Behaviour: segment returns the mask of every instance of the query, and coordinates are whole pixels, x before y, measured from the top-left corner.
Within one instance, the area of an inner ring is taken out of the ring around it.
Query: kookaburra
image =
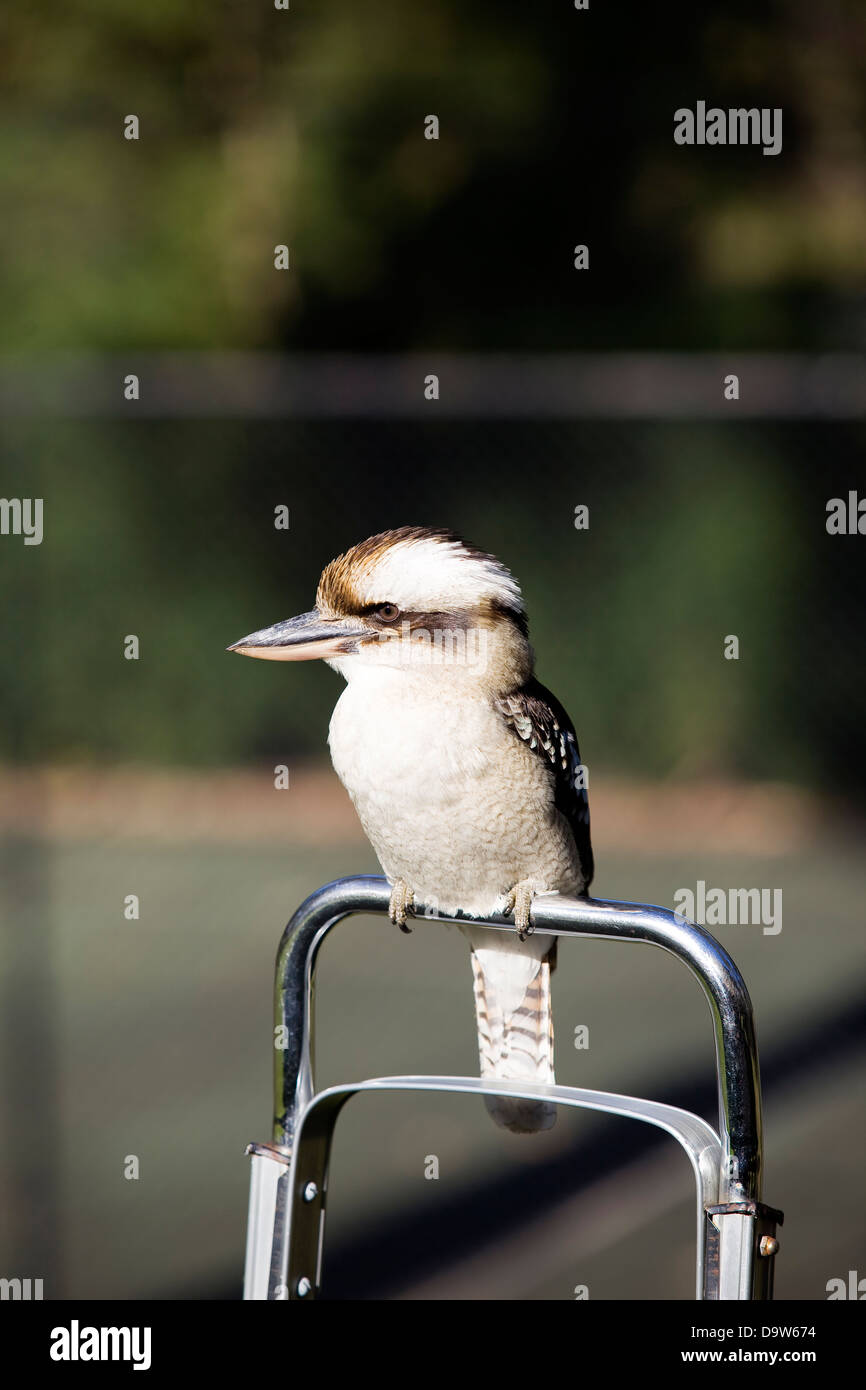
[[[348,682],[333,711],[329,734],[332,760],[391,885],[390,918],[405,930],[407,911],[433,910],[480,920],[495,912],[514,915],[517,934],[460,923],[471,945],[482,1078],[554,1083],[550,974],[555,967],[557,938],[531,933],[531,902],[537,894],[584,895],[594,874],[586,784],[573,725],[555,698],[535,680],[525,609],[517,582],[501,562],[446,530],[403,526],[365,540],[328,564],[319,580],[315,610],[246,636],[228,650],[273,661],[322,658]],[[517,1100],[496,1095],[485,1100],[496,1122],[519,1134],[552,1127],[556,1109],[544,1100]]]

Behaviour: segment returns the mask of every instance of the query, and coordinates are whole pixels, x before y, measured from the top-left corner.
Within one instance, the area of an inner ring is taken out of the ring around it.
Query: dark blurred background
[[[787,1210],[776,1279],[779,1297],[825,1298],[827,1281],[862,1267],[863,795],[866,778],[862,648],[863,536],[827,534],[827,500],[865,492],[862,355],[866,335],[865,24],[861,5],[793,3],[615,8],[493,3],[254,5],[83,0],[61,9],[39,2],[3,16],[0,61],[1,496],[44,498],[43,544],[1,536],[3,672],[0,713],[3,939],[0,960],[0,1276],[44,1278],[46,1297],[238,1297],[244,1244],[247,1140],[269,1138],[272,960],[285,918],[321,881],[377,866],[327,761],[325,738],[340,680],[324,667],[240,662],[223,649],[248,631],[310,607],[322,565],[363,536],[404,522],[451,526],[502,557],[523,583],[541,677],[570,709],[589,768],[599,895],[663,903],[695,883],[783,889],[784,928],[719,927],[755,999],[766,1089],[767,1200]],[[626,1121],[569,1116],[530,1143],[499,1132],[471,1098],[356,1100],[337,1131],[326,1263],[329,1296],[564,1298],[690,1297],[693,1226],[689,1171],[671,1142],[654,1147]],[[472,1074],[477,1067],[469,964],[461,937],[430,924],[404,939],[378,919],[338,927],[323,950],[318,1020],[320,1082],[416,1070]],[[563,954],[554,989],[560,1081],[666,1099],[714,1117],[710,1020],[689,979],[661,957],[588,941]],[[696,104],[783,108],[784,150],[676,147],[672,112]],[[423,400],[426,373],[440,374],[441,400]],[[723,399],[726,373],[739,374],[741,401]],[[573,269],[575,244],[589,245],[590,270]],[[290,246],[290,271],[274,269],[274,246]],[[274,765],[289,765],[290,789],[274,790]],[[590,1027],[589,1051],[570,1046],[577,1025]],[[140,117],[140,140],[122,138],[127,114]],[[427,114],[440,117],[440,140],[423,139]],[[124,399],[126,374],[140,377],[140,400]],[[740,637],[740,660],[722,658],[727,635]],[[429,1153],[440,1157],[440,1180],[423,1179]],[[123,659],[127,634],[140,638],[139,660]],[[123,917],[127,894],[139,895],[140,919]]]
[[[859,0],[707,3],[592,7],[496,0],[311,4],[295,0],[287,13],[243,0],[167,0],[142,6],[131,0],[82,0],[61,7],[37,0],[3,18],[3,307],[0,342],[12,351],[273,347],[378,351],[447,347],[461,350],[724,349],[834,350],[864,346],[864,20]],[[682,147],[673,142],[673,112],[698,100],[722,107],[783,108],[783,152],[766,157],[756,147]],[[288,243],[295,272],[274,275],[272,247]],[[574,274],[572,247],[590,246],[590,273]],[[121,139],[130,112],[140,118],[140,141]],[[424,117],[439,115],[440,140],[424,140]]]

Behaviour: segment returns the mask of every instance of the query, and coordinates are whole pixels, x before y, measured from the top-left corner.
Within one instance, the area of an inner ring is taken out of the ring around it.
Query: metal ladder
[[[387,914],[391,889],[383,877],[359,876],[331,882],[307,898],[287,924],[277,954],[275,990],[275,1116],[272,1142],[248,1145],[252,1161],[244,1293],[245,1300],[312,1300],[320,1290],[330,1147],[338,1115],[351,1096],[369,1091],[448,1092],[549,1099],[557,1104],[629,1117],[661,1128],[677,1139],[689,1157],[696,1182],[697,1216],[696,1299],[701,1300],[771,1300],[777,1229],[783,1214],[761,1203],[762,1142],[760,1080],[751,1004],[744,980],[729,955],[707,931],[670,911],[650,905],[589,899],[539,898],[533,903],[532,924],[548,935],[623,939],[659,946],[685,963],[701,985],[710,1007],[714,1027],[719,1108],[719,1133],[695,1114],[648,1100],[570,1087],[490,1081],[474,1077],[424,1076],[381,1077],[315,1092],[311,1050],[315,969],[320,943],[336,923],[355,913]],[[514,932],[513,921],[493,917],[479,924]],[[465,920],[425,915],[425,922]]]

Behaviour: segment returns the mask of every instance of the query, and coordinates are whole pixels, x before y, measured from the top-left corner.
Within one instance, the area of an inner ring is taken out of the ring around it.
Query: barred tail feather
[[[503,1080],[554,1083],[554,1046],[550,983],[551,967],[550,951],[540,960],[491,947],[473,948],[471,955],[473,969],[481,1076]],[[546,1101],[487,1096],[484,1102],[496,1123],[514,1133],[527,1134],[551,1128],[556,1120],[556,1106]],[[544,941],[538,941],[535,946],[544,948]]]

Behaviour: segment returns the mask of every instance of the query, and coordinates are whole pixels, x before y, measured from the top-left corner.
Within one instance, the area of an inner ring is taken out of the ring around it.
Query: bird
[[[321,658],[346,680],[330,721],[328,739],[333,767],[346,788],[391,888],[389,918],[405,932],[409,914],[454,916],[470,944],[481,1078],[518,1083],[555,1083],[551,977],[556,965],[557,938],[532,930],[532,902],[539,895],[587,896],[593,873],[587,778],[573,725],[559,701],[536,679],[525,606],[517,580],[501,561],[446,527],[401,526],[362,540],[328,563],[320,576],[314,610],[251,633],[227,650],[272,661]],[[497,1125],[517,1135],[551,1129],[557,1110],[547,1098],[520,1099],[492,1093],[484,1101]],[[515,933],[472,924],[495,915],[513,916]]]

